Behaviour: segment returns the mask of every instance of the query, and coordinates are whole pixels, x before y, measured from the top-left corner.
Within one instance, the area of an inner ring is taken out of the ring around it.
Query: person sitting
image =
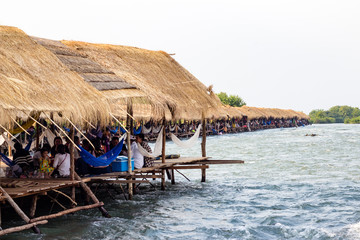
[[[148,153],[152,153],[152,149],[150,147],[147,142],[144,141],[144,134],[140,133],[141,134],[136,135],[136,142],[140,144]],[[143,159],[144,162],[143,167],[150,167],[154,165],[154,159],[146,156],[144,156]]]
[[[51,149],[51,146],[48,144],[44,144],[42,149],[37,150],[34,154],[33,157],[33,164],[35,169],[39,169],[40,165],[40,160],[42,156],[41,151],[44,149],[46,149],[48,152],[49,153]]]
[[[30,155],[29,151],[23,149],[22,144],[18,142],[14,143],[14,147],[16,151],[13,157],[13,159],[14,167],[13,165],[14,170],[17,169],[15,170],[17,171],[13,171],[17,177],[28,177],[31,171],[32,173],[33,169],[33,160],[31,156]]]
[[[134,158],[134,168],[137,169],[141,169],[143,167],[144,163],[144,157],[140,152],[137,144],[135,140],[135,137],[131,136],[131,157]]]
[[[54,145],[51,149],[50,154],[51,152],[51,158],[54,158],[58,152],[58,146],[63,144],[62,138],[58,136],[54,138]],[[63,146],[65,147],[65,151],[68,152],[70,151],[66,148],[68,147]]]
[[[66,153],[66,149],[64,145],[60,144],[57,148],[57,153],[55,156],[53,166],[54,167],[56,171],[57,170],[60,177],[68,177],[70,174],[70,154],[68,153]]]
[[[49,178],[53,172],[54,170],[54,168],[50,166],[50,160],[48,154],[48,149],[46,148],[44,148],[40,150],[41,154],[39,161],[40,172],[43,173],[45,178]]]
[[[110,150],[114,148],[119,142],[119,137],[115,136],[113,137],[112,138],[110,144]]]

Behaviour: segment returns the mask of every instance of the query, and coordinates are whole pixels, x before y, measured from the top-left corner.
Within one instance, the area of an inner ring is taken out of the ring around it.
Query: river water
[[[3,239],[157,239],[360,239],[360,125],[332,124],[334,125],[314,125],[300,128],[278,129],[228,135],[207,137],[207,154],[215,159],[225,159],[244,160],[246,164],[230,165],[212,165],[207,172],[207,183],[200,183],[201,174],[199,170],[181,170],[192,181],[188,181],[180,175],[176,173],[176,186],[167,182],[167,191],[160,191],[159,181],[155,184],[156,190],[150,187],[142,188],[132,201],[126,201],[120,197],[116,200],[104,200],[106,208],[113,217],[109,219],[102,218],[97,210],[85,211],[53,220],[40,227],[44,234],[38,236],[27,231],[7,236]],[[167,143],[167,153],[179,153],[183,156],[199,156],[201,152],[200,145],[186,151],[179,150],[173,143]],[[307,134],[316,134],[316,136],[304,136]]]

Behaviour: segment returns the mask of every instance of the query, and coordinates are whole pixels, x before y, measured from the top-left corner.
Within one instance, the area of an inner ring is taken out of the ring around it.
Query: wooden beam
[[[203,130],[202,133],[202,141],[201,145],[202,151],[202,157],[206,157],[206,123],[205,114],[206,113],[202,112],[202,126]],[[201,168],[201,182],[205,182],[206,180],[206,172],[205,168]]]
[[[133,175],[132,178],[163,178],[164,175]]]
[[[188,163],[186,164],[242,164],[245,162],[242,160],[205,160],[196,162]]]
[[[32,218],[34,218],[36,211],[37,205],[38,195],[34,195],[32,198],[32,203],[31,205],[29,217]]]
[[[149,183],[149,181],[147,180],[106,180],[101,182],[112,183],[119,183],[117,184],[126,183]]]
[[[3,230],[0,231],[0,236],[2,236],[6,234],[17,232],[32,228],[36,227],[36,225],[45,224],[49,223],[48,222],[47,220],[42,220],[44,221],[40,221],[28,224],[21,226],[10,228]]]
[[[126,122],[128,131],[127,134],[127,141],[128,159],[128,173],[131,174],[132,174],[132,170],[131,155],[131,142],[130,140],[133,127],[133,122],[131,118],[129,117],[133,115],[133,108],[131,100],[129,100],[129,101],[127,104],[127,117]],[[129,200],[132,200],[134,192],[133,185],[134,184],[130,183],[128,185],[128,190]]]
[[[172,169],[206,169],[210,167],[207,165],[200,165],[198,166],[174,166],[170,168]]]
[[[81,186],[87,194],[92,200],[95,203],[99,203],[99,201],[92,191],[91,190],[81,179],[77,174],[75,171],[75,179],[80,181],[80,184]],[[99,209],[104,217],[111,218],[110,214],[109,214],[103,206],[100,206]]]
[[[164,114],[163,121],[163,127],[162,144],[162,163],[165,163],[166,159],[165,161],[166,154],[165,156],[166,137],[166,119]],[[163,168],[161,178],[161,190],[165,190],[165,171]]]
[[[102,202],[98,202],[100,203],[90,204],[92,205],[81,206],[65,210],[57,213],[44,216],[43,216],[36,218],[30,220],[31,223],[34,222],[56,218],[70,213],[76,212],[82,210],[84,210],[94,208],[101,207],[105,204]]]
[[[6,198],[6,199],[11,206],[13,207],[16,212],[26,223],[30,223],[30,219],[20,208],[16,203],[8,194],[0,185],[0,190]],[[38,227],[36,226],[32,226],[33,231],[38,234],[40,234],[41,233]]]

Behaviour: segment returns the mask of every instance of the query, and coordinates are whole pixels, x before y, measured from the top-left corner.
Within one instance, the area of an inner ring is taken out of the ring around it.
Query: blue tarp
[[[0,157],[1,159],[5,164],[9,166],[13,166],[13,163],[7,156],[0,152]]]
[[[124,140],[122,139],[117,146],[116,145],[113,149],[97,158],[80,146],[78,147],[81,149],[80,154],[81,157],[85,162],[94,167],[105,167],[111,164],[117,157],[120,153],[122,149]]]

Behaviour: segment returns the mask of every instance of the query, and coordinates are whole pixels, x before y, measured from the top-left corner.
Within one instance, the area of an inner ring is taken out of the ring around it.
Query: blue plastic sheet
[[[113,149],[97,158],[80,146],[78,147],[81,149],[80,154],[81,158],[88,164],[94,167],[105,167],[111,164],[117,157],[120,153],[122,149],[124,140],[122,139]]]

